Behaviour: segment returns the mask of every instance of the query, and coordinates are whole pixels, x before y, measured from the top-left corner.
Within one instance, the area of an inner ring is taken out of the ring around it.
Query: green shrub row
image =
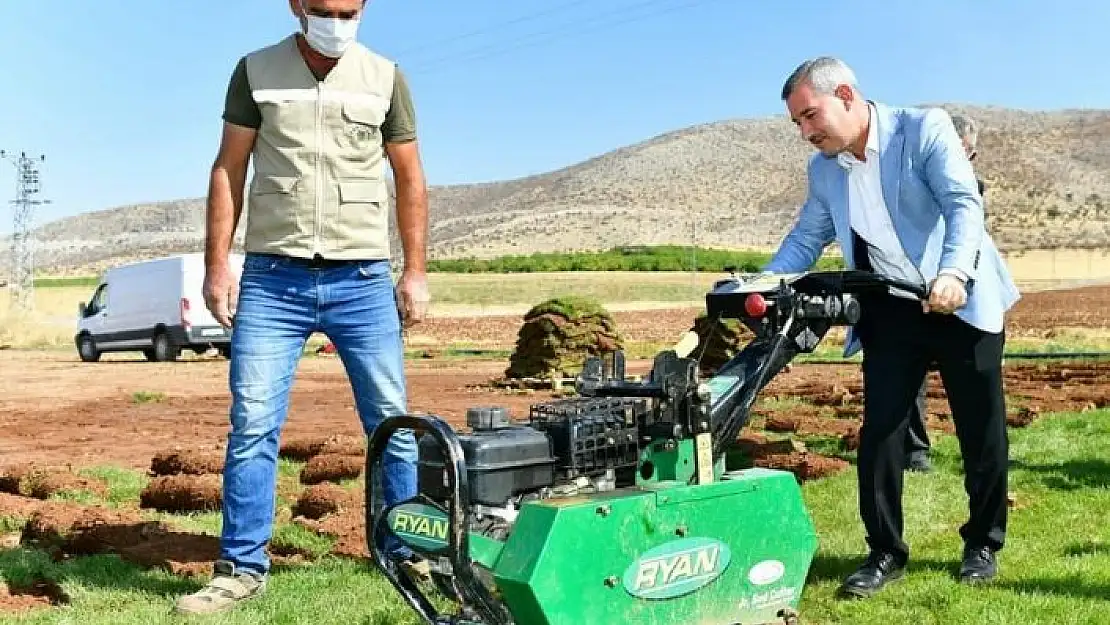
[[[756,272],[769,260],[770,254],[762,252],[726,250],[699,248],[695,250],[687,246],[627,246],[596,252],[554,253],[535,253],[527,255],[510,255],[487,259],[468,258],[435,260],[428,261],[428,271],[440,273],[523,273],[569,271],[692,271],[695,259],[698,271],[720,272],[731,266],[741,272]],[[840,258],[822,258],[815,269],[830,270],[842,268],[843,264]]]

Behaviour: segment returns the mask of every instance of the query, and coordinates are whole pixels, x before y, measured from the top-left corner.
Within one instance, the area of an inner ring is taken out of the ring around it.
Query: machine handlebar
[[[742,294],[757,293],[767,296],[779,293],[784,284],[796,293],[808,295],[855,295],[878,292],[893,288],[916,295],[919,300],[928,300],[929,291],[926,285],[867,271],[851,270],[842,271],[816,271],[796,273],[779,273],[731,274],[731,279],[717,282],[714,289],[710,294]]]
[[[923,300],[929,297],[928,287],[923,284],[866,271],[854,270],[844,270],[842,271],[823,271],[781,276],[765,276],[769,278],[781,278],[797,292],[811,294],[845,294],[858,295],[883,291],[893,288],[910,293]]]

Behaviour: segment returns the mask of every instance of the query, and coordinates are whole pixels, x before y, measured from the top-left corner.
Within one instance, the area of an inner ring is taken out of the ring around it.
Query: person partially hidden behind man
[[[910,410],[910,418],[907,430],[906,447],[906,468],[911,471],[924,473],[931,472],[932,467],[929,455],[931,444],[927,430],[927,392],[928,380],[924,379],[920,387],[918,394]],[[970,161],[974,161],[977,155],[978,126],[972,117],[960,114],[952,114],[951,119],[963,146],[965,153]],[[981,178],[976,178],[980,195],[985,195],[985,185]]]
[[[850,268],[877,272],[928,287],[926,302],[897,289],[861,299],[861,321],[849,331],[845,356],[863,349],[864,415],[858,458],[859,511],[863,521],[869,553],[862,565],[843,582],[842,591],[850,596],[868,597],[902,575],[911,552],[903,537],[902,492],[907,424],[911,407],[929,363],[935,362],[947,391],[963,456],[970,518],[959,530],[964,544],[959,579],[971,583],[992,579],[997,573],[996,553],[1003,548],[1006,537],[1008,450],[1001,365],[1005,314],[1021,296],[985,227],[983,207],[974,171],[948,114],[940,109],[899,108],[865,99],[850,68],[838,59],[823,57],[802,63],[786,80],[781,96],[803,137],[819,150],[808,164],[808,195],[795,224],[763,271],[781,273],[809,271],[829,244],[837,240]]]

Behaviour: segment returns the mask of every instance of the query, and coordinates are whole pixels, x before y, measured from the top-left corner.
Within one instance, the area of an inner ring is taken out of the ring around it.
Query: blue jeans
[[[317,331],[326,335],[335,346],[349,378],[364,432],[369,435],[384,417],[405,414],[407,401],[401,329],[388,260],[360,261],[319,270],[289,258],[249,254],[245,257],[233,327],[230,361],[231,423],[223,480],[223,520],[220,559],[234,563],[237,569],[259,574],[268,573],[270,563],[264,549],[271,537],[275,508],[277,460],[281,430],[287,416],[291,384],[308,336]],[[412,430],[400,430],[391,438],[381,462],[383,496],[387,505],[412,498],[417,494],[417,447]],[[404,556],[398,542],[385,543],[386,550]]]

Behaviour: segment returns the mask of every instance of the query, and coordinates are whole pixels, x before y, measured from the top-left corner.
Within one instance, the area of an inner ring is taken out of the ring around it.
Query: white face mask
[[[321,17],[310,15],[306,10],[305,14],[307,25],[305,36],[308,44],[325,56],[336,58],[340,58],[356,39],[361,17],[348,20]]]

